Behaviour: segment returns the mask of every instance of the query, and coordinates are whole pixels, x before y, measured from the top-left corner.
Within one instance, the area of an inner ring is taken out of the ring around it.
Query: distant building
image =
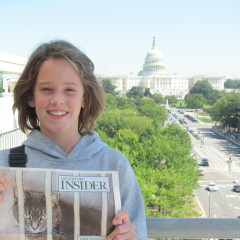
[[[169,95],[173,95],[182,100],[185,96],[197,81],[207,79],[214,89],[220,90],[220,91],[224,89],[224,85],[225,77],[221,76],[196,76],[188,77],[184,76],[167,74],[165,65],[163,57],[161,53],[156,47],[155,36],[153,39],[152,47],[147,53],[144,61],[143,68],[137,76],[131,75],[116,76],[102,75],[97,77],[100,82],[103,79],[110,79],[113,85],[116,86],[116,91],[120,94],[124,94],[128,91],[134,86],[139,86],[143,88],[149,88],[152,94],[156,93],[160,93],[164,96]],[[3,95],[7,95],[12,92],[17,80],[25,65],[27,59],[10,54],[6,53],[0,52],[0,87],[2,86],[4,93]]]
[[[224,89],[224,83],[226,79],[224,76],[211,76],[206,75],[202,76],[194,76],[189,78],[189,89],[191,89],[197,81],[206,80],[210,83],[213,88],[213,89],[221,91]]]
[[[112,84],[116,86],[116,91],[121,94],[123,94],[130,90],[134,86],[140,86],[144,89],[149,87],[152,94],[156,93],[160,93],[164,96],[169,95],[174,95],[179,99],[183,98],[189,92],[188,81],[188,77],[175,75],[170,75],[166,73],[165,64],[161,53],[156,47],[155,38],[153,38],[152,48],[148,51],[144,62],[143,69],[139,72],[138,76],[131,76],[133,75],[125,76],[107,76],[102,75],[98,77],[99,80],[106,79],[111,79]]]
[[[26,63],[26,59],[18,56],[3,52],[0,52],[0,85],[2,89],[3,87],[3,94],[6,95],[7,95],[12,92],[15,85],[16,81],[23,70],[24,67]]]

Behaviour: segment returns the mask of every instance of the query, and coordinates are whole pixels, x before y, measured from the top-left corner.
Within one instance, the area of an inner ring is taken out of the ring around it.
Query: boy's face
[[[29,99],[29,106],[34,107],[40,123],[41,132],[45,135],[51,138],[62,133],[67,134],[64,136],[79,136],[78,129],[78,120],[81,108],[84,108],[84,91],[82,81],[72,65],[63,59],[49,59],[44,62],[40,68],[34,89],[34,96]]]

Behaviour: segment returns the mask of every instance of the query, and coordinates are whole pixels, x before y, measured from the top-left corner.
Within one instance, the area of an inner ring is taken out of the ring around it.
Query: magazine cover
[[[3,191],[4,201],[0,203],[0,239],[3,240],[92,240],[103,240],[114,228],[111,222],[116,213],[121,210],[118,176],[117,172],[100,172],[63,170],[19,168],[0,168],[0,175],[4,177],[8,182],[8,186]]]

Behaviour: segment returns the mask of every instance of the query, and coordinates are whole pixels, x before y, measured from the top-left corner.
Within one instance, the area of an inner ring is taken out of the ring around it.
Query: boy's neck
[[[78,133],[73,136],[72,134],[68,134],[64,133],[60,134],[59,133],[55,134],[48,134],[42,133],[50,139],[68,155],[69,155],[72,150],[74,147],[78,142],[81,138],[81,135]]]

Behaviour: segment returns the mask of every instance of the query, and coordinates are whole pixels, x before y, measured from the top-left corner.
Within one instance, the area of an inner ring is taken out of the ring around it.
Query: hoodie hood
[[[38,155],[46,159],[52,159],[66,161],[79,161],[79,156],[81,156],[81,159],[87,159],[91,157],[93,155],[100,151],[108,145],[103,142],[102,142],[97,132],[93,132],[92,136],[87,134],[83,136],[82,136],[78,143],[76,144],[68,156],[60,147],[59,147],[51,140],[44,135],[39,131],[37,130],[33,130],[32,132],[27,135],[27,140],[26,140],[22,143],[33,150],[34,150],[34,155]]]

